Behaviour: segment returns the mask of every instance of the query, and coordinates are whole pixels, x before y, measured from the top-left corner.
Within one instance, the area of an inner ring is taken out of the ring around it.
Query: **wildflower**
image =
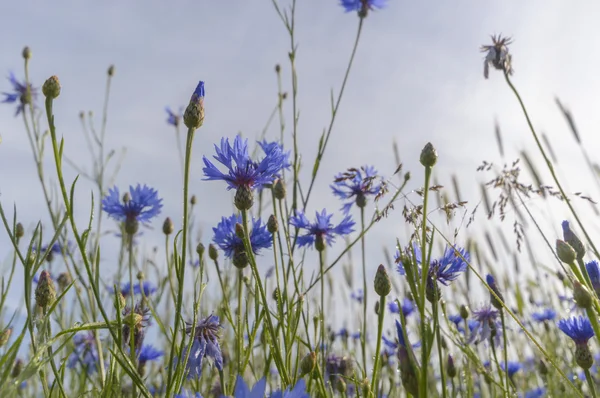
[[[354,366],[351,358],[346,356],[340,357],[334,354],[330,354],[326,359],[325,368],[327,374],[332,385],[336,385],[336,381],[352,375],[354,371]]]
[[[356,301],[360,304],[362,304],[364,297],[364,293],[362,289],[358,289],[356,292],[352,292],[350,296],[351,296],[352,299]]]
[[[335,242],[335,235],[346,235],[354,231],[353,227],[355,223],[350,216],[346,216],[335,228],[331,221],[333,214],[328,214],[324,208],[321,213],[316,212],[316,221],[311,224],[303,212],[297,211],[295,216],[290,217],[289,223],[295,227],[308,230],[304,235],[298,237],[298,244],[300,247],[315,244],[315,248],[319,251],[325,250],[325,243],[329,246]]]
[[[536,312],[532,314],[532,318],[536,321],[541,323],[542,322],[554,320],[556,317],[556,311],[550,308],[546,308],[541,311],[537,312]]]
[[[306,391],[306,385],[304,379],[300,379],[293,388],[290,387],[284,391],[277,391],[272,394],[269,398],[310,398],[309,394]]]
[[[489,76],[489,66],[492,65],[495,69],[504,71],[507,75],[513,75],[512,62],[512,58],[507,46],[512,43],[512,39],[508,37],[503,37],[500,35],[492,35],[492,45],[483,45],[480,50],[487,53],[484,62],[484,76],[487,80]]]
[[[4,92],[1,94],[6,97],[0,102],[7,103],[15,103],[19,101],[15,115],[16,116],[23,112],[26,105],[34,106],[34,104],[38,94],[38,90],[30,84],[22,83],[18,81],[12,72],[10,72],[8,79],[13,87],[13,92],[11,93]]]
[[[376,9],[381,9],[386,6],[387,0],[341,0],[340,5],[344,8],[346,12],[359,12],[359,14],[365,14],[362,16],[366,16],[366,11]]]
[[[179,126],[183,116],[183,110],[182,106],[177,114],[172,111],[169,107],[165,107],[165,111],[168,113],[167,123],[175,127]]]
[[[138,354],[138,360],[140,363],[146,363],[146,362],[155,360],[163,356],[164,356],[164,352],[160,350],[157,349],[151,345],[143,345],[141,349]]]
[[[424,166],[428,168],[432,168],[436,164],[438,157],[437,151],[433,145],[429,141],[424,147],[420,155],[420,163]]]
[[[263,398],[265,394],[266,384],[266,380],[264,377],[257,382],[253,387],[252,390],[247,386],[242,377],[238,374],[235,386],[234,394],[235,398]]]
[[[236,136],[232,146],[228,139],[222,138],[220,147],[214,145],[217,155],[213,158],[227,168],[227,174],[223,173],[207,158],[203,156],[204,166],[203,170],[206,180],[222,180],[228,183],[228,189],[236,189],[235,204],[238,209],[243,210],[251,209],[253,202],[253,195],[252,190],[260,186],[272,183],[283,167],[289,154],[284,154],[279,145],[271,145],[264,149],[266,155],[260,162],[256,162],[251,159],[248,152],[248,141]]]
[[[510,376],[511,380],[515,373],[523,369],[523,365],[519,362],[512,361],[508,361],[508,367],[506,367],[504,362],[501,363],[500,366],[502,370],[507,371],[509,378]]]
[[[241,224],[243,221],[241,215],[234,215],[227,218],[223,217],[217,226],[213,230],[214,233],[213,242],[219,246],[224,252],[226,257],[232,259],[235,265],[240,268],[244,268],[248,263],[248,259],[243,241],[235,232],[236,224]],[[254,254],[258,254],[260,250],[270,248],[272,244],[272,236],[263,224],[260,219],[253,219],[252,224],[252,229],[249,235],[250,243]],[[210,253],[210,245],[209,247],[209,255]]]
[[[360,208],[364,208],[366,204],[367,195],[376,195],[381,188],[381,184],[374,184],[377,172],[373,166],[362,166],[361,169],[352,168],[347,171],[336,176],[334,182],[331,186],[334,194],[343,200],[349,199],[353,199],[343,205],[341,209],[347,215],[354,203]]]
[[[223,370],[223,358],[219,342],[221,325],[218,316],[214,315],[210,315],[204,319],[199,320],[195,326],[188,322],[185,330],[187,334],[193,336],[193,342],[184,351],[184,359],[189,349],[189,359],[186,365],[186,370],[188,379],[201,377],[202,368],[202,362],[205,357],[212,358],[218,370]]]
[[[290,169],[292,165],[290,159],[291,151],[284,152],[283,145],[275,141],[269,142],[265,139],[257,142],[265,154],[265,156],[270,153],[275,149],[277,149],[283,154],[283,159],[281,165],[281,169],[276,173],[276,177],[281,177],[280,172],[284,169]]]
[[[401,275],[406,275],[405,267],[411,263],[415,262],[420,265],[422,260],[421,251],[416,242],[412,242],[412,252],[407,246],[402,253],[397,248],[394,258],[395,258],[396,268],[397,272]]]
[[[96,344],[95,336],[92,331],[77,333],[73,338],[74,346],[74,350],[69,357],[67,363],[67,367],[72,369],[79,365],[81,366],[82,370],[89,374],[97,371],[98,362],[99,362],[98,350]]]
[[[600,295],[600,267],[597,261],[593,260],[585,264],[586,268],[588,274],[594,290],[599,297]]]
[[[575,234],[571,229],[568,221],[564,220],[562,223],[563,237],[564,241],[568,243],[575,251],[578,259],[582,259],[585,254],[586,249],[582,242]]]
[[[504,298],[497,285],[495,279],[491,274],[487,274],[486,281],[491,291],[490,294],[490,300],[492,305],[499,310],[502,310],[503,306]]]
[[[8,327],[6,328],[0,332],[0,347],[6,345],[12,334],[13,329],[12,327]]]
[[[151,295],[157,291],[157,287],[149,281],[145,281],[141,283],[135,283],[133,286],[133,295],[141,295],[143,292],[143,296],[147,297]],[[121,287],[120,292],[124,297],[128,297],[131,292],[131,282],[124,282]],[[114,293],[114,289],[110,288],[111,293]]]
[[[397,339],[394,343],[383,337],[384,344],[395,351],[399,361],[400,372],[402,383],[405,389],[414,396],[418,396],[418,380],[413,359],[409,354],[406,343],[402,326],[400,322],[396,319],[396,327]],[[417,344],[412,347],[419,345]]]
[[[576,260],[577,256],[576,252],[567,242],[557,239],[556,244],[556,253],[559,259],[566,264],[570,265]]]
[[[174,398],[203,398],[201,394],[199,392],[195,392],[195,393],[185,390],[183,390],[181,394],[178,394],[174,395]]]
[[[133,336],[134,342],[133,342],[136,352],[141,349],[145,335],[145,329],[149,324],[150,314],[150,310],[142,304],[138,302],[132,311],[130,307],[125,307],[122,312],[123,318],[123,326],[122,330],[123,338],[123,345],[128,348],[133,328]]]
[[[560,330],[573,340],[576,344],[575,357],[577,364],[584,369],[589,369],[592,365],[594,360],[588,346],[588,342],[595,334],[590,322],[588,318],[583,316],[575,316],[568,319],[561,319],[557,324]]]
[[[490,337],[494,337],[498,338],[497,330],[500,326],[499,315],[499,311],[492,308],[491,304],[488,304],[480,309],[473,311],[473,317],[477,324],[472,331],[471,335],[468,342],[477,344],[490,338]],[[495,336],[491,333],[494,332]]]
[[[60,95],[61,87],[59,80],[57,76],[52,76],[47,79],[44,83],[42,87],[42,92],[44,96],[51,99],[55,99]]]
[[[546,396],[546,392],[547,392],[546,388],[542,387],[539,387],[525,392],[524,398],[542,398]]]
[[[380,264],[376,272],[374,283],[374,289],[377,294],[382,297],[387,296],[391,291],[392,286],[391,281],[384,266]]]
[[[401,309],[404,316],[406,317],[413,313],[415,308],[413,301],[407,298],[404,298],[401,305]],[[396,301],[397,300],[395,300],[388,303],[388,307],[389,311],[395,314],[399,314],[400,313],[400,309]]]
[[[312,372],[315,368],[317,361],[317,357],[315,352],[311,351],[310,353],[303,357],[303,358],[300,363],[300,377],[302,377],[308,374],[311,374]]]
[[[120,222],[125,222],[125,229],[128,234],[133,235],[137,232],[138,222],[147,223],[154,217],[161,213],[162,201],[158,196],[158,192],[152,188],[138,184],[136,187],[130,186],[129,190],[130,198],[122,204],[119,190],[116,186],[109,190],[109,194],[102,200],[103,209],[112,218]]]
[[[40,247],[38,251],[44,255],[47,262],[52,262],[55,256],[62,254],[63,252],[68,253],[71,248],[70,242],[65,246],[64,246],[58,242],[55,242],[51,245],[47,244]]]
[[[205,93],[204,82],[200,81],[197,86],[192,95],[189,103],[184,112],[183,117],[184,124],[190,129],[198,129],[203,124],[204,118],[204,99]]]

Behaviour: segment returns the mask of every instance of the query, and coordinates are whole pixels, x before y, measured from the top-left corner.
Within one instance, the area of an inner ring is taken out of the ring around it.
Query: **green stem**
[[[364,232],[365,230],[364,207],[360,207],[361,215],[361,251],[362,265],[363,287],[363,321],[360,339],[363,363],[363,377],[367,377],[367,366],[366,343],[366,336],[367,314],[367,294],[368,290],[367,288],[366,265],[365,235]],[[377,351],[375,355],[379,355]]]
[[[420,397],[427,397],[428,353],[430,351],[427,346],[426,321],[426,291],[427,279],[429,268],[429,264],[427,256],[427,218],[429,186],[432,168],[429,166],[425,166],[425,180],[423,192],[423,203],[421,233],[421,266],[422,270],[421,274],[420,297],[418,298],[421,302],[421,317],[422,353],[421,364],[422,368],[419,392]]]
[[[130,286],[129,292],[130,298],[130,310],[125,319],[125,321],[128,325],[129,329],[129,339],[130,357],[132,364],[136,365],[135,336],[134,314],[135,310],[134,283],[133,270],[134,265],[133,250],[133,234],[127,234],[128,242],[128,262]],[[133,384],[132,396],[136,397],[136,391],[135,384]],[[143,289],[141,285],[139,289]]]
[[[371,396],[377,397],[377,380],[380,367],[379,363],[381,355],[380,353],[383,329],[384,317],[385,313],[386,297],[384,296],[380,296],[378,318],[378,331],[376,344],[375,359],[374,363],[372,379],[371,384]]]
[[[325,289],[323,273],[324,271],[324,249],[319,251],[319,259],[321,279],[320,300],[320,308],[321,312],[320,317],[320,341],[321,347],[319,347],[319,350],[322,354],[322,368],[326,370],[326,351],[325,328],[324,320],[325,318],[325,304],[324,295]]]
[[[504,309],[501,309],[500,312],[502,327],[502,334],[504,354],[505,373],[505,377],[506,393],[508,396],[510,388],[510,383],[508,369],[508,356],[506,332],[505,319]]]
[[[432,304],[433,315],[435,324],[434,326],[435,330],[437,343],[440,372],[441,380],[442,394],[443,398],[447,398],[446,383],[446,374],[444,366],[444,359],[442,351],[441,334],[440,329],[440,323],[439,302],[435,300]]]
[[[590,373],[589,369],[584,369],[584,371],[589,388],[593,398],[597,398],[597,395],[595,389],[594,382]]]
[[[189,179],[193,138],[194,138],[195,128],[189,128],[187,134],[184,173],[183,196],[183,215],[181,261],[174,259],[176,266],[178,281],[178,290],[176,307],[173,331],[173,338],[171,346],[167,387],[167,396],[171,396],[173,385],[172,386],[173,377],[173,362],[176,349],[176,342],[180,324],[183,300],[183,293],[187,250],[189,213],[188,212],[188,205]],[[185,334],[182,337],[182,346],[185,340]],[[183,331],[186,325],[181,325]],[[176,369],[181,365],[178,362]]]
[[[237,288],[238,300],[238,304],[236,314],[236,334],[237,340],[236,349],[237,363],[238,369],[237,374],[241,374],[243,350],[243,338],[242,307],[243,299],[242,301],[243,283],[243,270],[238,268]]]

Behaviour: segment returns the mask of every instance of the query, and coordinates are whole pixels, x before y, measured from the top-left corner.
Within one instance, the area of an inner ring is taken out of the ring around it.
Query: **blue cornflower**
[[[144,364],[149,361],[152,361],[164,356],[164,351],[157,349],[151,345],[143,345],[141,349],[138,354],[138,360],[140,364]]]
[[[560,320],[557,324],[560,330],[568,336],[578,345],[582,345],[587,344],[588,340],[592,338],[595,334],[590,322],[588,318],[583,316],[576,316],[569,318]]]
[[[240,136],[236,136],[232,146],[228,139],[222,138],[220,146],[214,145],[217,155],[213,158],[227,168],[227,174],[222,172],[209,160],[204,155],[203,159],[205,167],[203,169],[205,176],[205,180],[221,180],[226,181],[228,185],[228,189],[238,189],[242,187],[252,190],[259,186],[272,183],[274,179],[284,166],[289,156],[282,152],[281,146],[277,145],[271,145],[262,148],[265,152],[265,156],[260,162],[256,162],[251,159],[248,150],[248,140],[243,140]]]
[[[133,295],[140,295],[143,291],[144,296],[148,297],[149,296],[157,291],[157,287],[149,281],[144,281],[141,285],[137,283],[133,285]],[[124,297],[128,297],[131,292],[131,282],[124,282],[121,286],[120,292]],[[110,288],[111,293],[114,293],[114,289]]]
[[[498,330],[501,326],[499,318],[499,312],[492,307],[490,303],[477,310],[472,311],[473,317],[477,324],[471,332],[471,335],[468,342],[470,343],[474,342],[477,344],[490,338],[493,329]],[[496,332],[496,338],[499,338],[500,333]]]
[[[524,398],[542,398],[546,396],[546,388],[542,387],[538,387],[533,389],[526,392],[525,393]]]
[[[316,221],[313,223],[310,222],[302,211],[297,211],[295,216],[290,217],[289,223],[295,227],[308,230],[306,234],[299,236],[297,240],[300,247],[314,244],[317,250],[322,252],[325,248],[325,244],[330,245],[335,242],[335,235],[346,235],[354,231],[353,227],[355,223],[350,216],[346,216],[335,228],[331,221],[333,214],[328,214],[324,208],[321,213],[316,212]]]
[[[109,190],[109,194],[102,200],[103,210],[108,213],[110,217],[120,222],[133,223],[139,222],[146,223],[159,214],[162,207],[162,200],[158,196],[158,192],[152,188],[138,184],[136,187],[130,186],[128,199],[124,204],[121,200],[119,189],[116,186]],[[128,234],[134,234],[137,230],[133,232],[127,230]]]
[[[311,398],[306,391],[306,385],[304,379],[300,379],[293,388],[290,387],[284,391],[277,391],[272,394],[269,398]]]
[[[459,314],[453,314],[455,315],[450,315],[449,314],[448,319],[452,322],[458,327],[463,320],[462,316]]]
[[[384,336],[382,336],[383,341],[386,346],[394,350],[397,350],[400,346],[406,348],[406,342],[404,336],[403,329],[401,324],[397,319],[395,322],[397,339],[394,341],[388,339]]]
[[[343,327],[345,328],[341,328],[336,334],[336,336],[340,337],[341,339],[345,341],[347,340],[349,336],[349,332],[347,328]]]
[[[258,144],[262,149],[266,155],[272,152],[273,150],[278,149],[282,153],[283,157],[282,165],[281,169],[287,169],[291,168],[292,164],[290,160],[291,151],[284,152],[284,149],[282,144],[278,142],[274,141],[269,143],[265,138],[263,141],[257,141]],[[278,172],[275,174],[277,177],[281,177],[280,172]]]
[[[174,398],[203,398],[201,394],[198,392],[192,392],[185,390],[183,390],[181,394],[178,394],[174,395]]]
[[[442,258],[438,260],[433,260],[429,269],[429,274],[440,283],[447,286],[458,277],[461,273],[466,271],[467,267],[467,263],[464,261],[470,261],[470,255],[464,248],[457,248],[447,247]]]
[[[404,298],[401,305],[402,312],[405,317],[406,317],[413,313],[415,308],[413,301],[407,298]],[[391,312],[395,314],[399,314],[400,313],[400,309],[396,301],[392,301],[388,304],[388,308]]]
[[[185,330],[187,334],[193,336],[193,342],[185,348],[183,357],[187,356],[187,350],[190,350],[189,360],[186,365],[186,370],[188,379],[197,378],[201,377],[202,367],[202,362],[205,357],[212,358],[218,370],[223,370],[223,359],[219,342],[221,326],[219,317],[215,315],[211,315],[198,321],[195,326],[188,322]]]
[[[169,107],[165,107],[165,110],[168,114],[167,123],[175,127],[179,126],[183,116],[183,108],[180,108],[179,112],[177,114],[172,111]]]
[[[12,72],[10,72],[8,79],[13,87],[13,92],[11,93],[3,92],[2,95],[6,96],[1,102],[6,103],[15,103],[19,101],[15,115],[17,116],[24,111],[25,105],[34,105],[36,99],[39,91],[30,84],[22,83],[18,81]]]
[[[353,199],[343,205],[341,209],[345,214],[349,213],[351,206],[355,203],[360,208],[364,208],[366,204],[366,197],[369,195],[376,195],[381,188],[381,184],[376,184],[375,180],[377,176],[377,170],[372,166],[362,166],[361,169],[352,168],[345,172],[335,176],[334,183],[330,186],[334,194],[343,200],[349,199]]]
[[[227,218],[223,217],[217,226],[213,230],[214,234],[213,238],[213,242],[219,246],[224,252],[225,256],[233,260],[234,265],[240,268],[244,268],[248,263],[248,259],[242,239],[235,233],[236,224],[242,224],[243,220],[241,214],[235,215],[235,214]],[[272,244],[272,235],[262,223],[260,219],[253,219],[252,224],[252,229],[250,233],[250,241],[253,253],[258,254],[260,250],[270,248]]]
[[[344,8],[346,12],[353,12],[351,11],[360,12],[369,9],[371,10],[375,8],[381,9],[386,6],[387,0],[341,0],[340,5]]]
[[[585,264],[587,272],[589,276],[593,287],[597,294],[600,294],[600,267],[597,261],[593,260]]]
[[[405,256],[407,256],[410,261],[416,261],[416,263],[420,265],[422,260],[421,251],[417,243],[416,242],[412,242],[413,251],[412,249],[412,253],[407,246],[403,251]],[[404,266],[402,262],[402,256],[399,249],[397,249],[394,258],[395,258],[396,268],[397,272],[401,275],[405,275],[406,273]]]
[[[235,386],[234,395],[235,398],[264,398],[266,387],[266,380],[264,377],[257,382],[253,387],[251,391],[247,384],[243,381],[243,378],[238,374]]]
[[[541,311],[533,313],[532,316],[533,319],[538,322],[541,322],[554,320],[557,314],[556,311],[550,308],[546,308]]]
[[[87,332],[83,332],[76,334],[73,338],[74,346],[74,350],[69,357],[67,364],[67,368],[74,368],[79,364],[85,372],[89,374],[94,373],[97,369],[99,360],[98,351],[94,334],[91,330]]]
[[[363,289],[359,289],[356,291],[351,293],[351,298],[361,304],[362,304],[364,298],[364,294]]]
[[[508,368],[507,372],[509,377],[512,378],[516,372],[520,371],[523,367],[523,365],[519,362],[512,361],[508,361]],[[506,371],[506,367],[504,362],[503,361],[500,365],[500,366],[502,370]]]

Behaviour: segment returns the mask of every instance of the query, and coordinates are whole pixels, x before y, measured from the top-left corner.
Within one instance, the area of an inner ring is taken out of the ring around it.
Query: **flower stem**
[[[442,394],[443,398],[447,398],[446,385],[446,373],[444,367],[444,359],[442,351],[442,347],[440,327],[440,323],[439,302],[435,300],[432,304],[433,316],[435,325],[434,325],[436,336],[438,352],[438,357],[439,361],[441,382]]]
[[[502,330],[503,345],[504,353],[505,375],[506,394],[509,395],[510,387],[511,384],[509,379],[508,366],[508,361],[507,340],[506,335],[505,316],[504,311],[502,308],[500,311]]]
[[[427,379],[428,373],[427,368],[429,347],[427,347],[426,320],[426,291],[427,277],[429,269],[429,262],[427,256],[427,217],[429,185],[432,170],[430,166],[425,166],[425,179],[423,193],[423,199],[422,222],[421,228],[422,232],[421,241],[421,259],[422,266],[420,291],[420,295],[421,307],[420,305],[421,315],[422,354],[421,363],[422,369],[420,382],[419,395],[423,397],[427,397]]]
[[[360,207],[361,215],[361,251],[362,263],[363,285],[363,320],[361,334],[360,338],[363,363],[363,377],[367,377],[367,366],[366,343],[366,336],[367,314],[367,290],[366,265],[365,234],[365,216],[364,207]],[[375,354],[378,355],[378,352]],[[374,368],[374,372],[376,371]]]
[[[589,388],[593,398],[597,398],[597,395],[595,389],[594,382],[590,373],[589,369],[584,369],[584,371]]]
[[[377,379],[380,367],[379,363],[381,355],[380,353],[383,329],[384,317],[385,313],[386,297],[384,296],[380,296],[378,318],[378,330],[376,346],[375,356],[371,386],[371,396],[377,397]]]

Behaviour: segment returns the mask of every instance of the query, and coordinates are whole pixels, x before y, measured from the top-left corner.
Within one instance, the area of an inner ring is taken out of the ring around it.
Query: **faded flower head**
[[[354,231],[354,227],[355,223],[350,216],[346,216],[336,227],[331,222],[332,214],[328,214],[324,208],[321,213],[316,212],[315,222],[310,222],[302,211],[297,211],[295,216],[290,217],[290,224],[298,228],[308,230],[305,234],[298,237],[298,245],[301,247],[311,245],[314,243],[317,250],[320,251],[324,250],[326,244],[330,246],[335,242],[335,236],[338,235],[340,236],[349,234]]]
[[[127,224],[137,224],[138,222],[147,223],[154,217],[161,213],[162,201],[158,196],[158,192],[154,189],[147,186],[138,184],[136,187],[130,186],[129,191],[129,196],[127,201],[123,201],[118,188],[114,187],[110,189],[108,194],[102,201],[103,210],[112,218],[120,222],[125,222],[127,228]],[[130,230],[126,231],[131,234],[138,232]]]
[[[481,46],[481,52],[485,52],[486,56],[484,62],[484,76],[487,80],[489,76],[489,66],[492,65],[495,69],[504,71],[507,75],[512,75],[514,71],[512,68],[511,55],[508,49],[508,45],[512,43],[512,39],[508,37],[502,37],[502,35],[492,35],[492,45],[485,45]]]
[[[165,107],[165,111],[167,112],[168,117],[166,121],[169,125],[171,125],[175,127],[179,126],[183,117],[183,108],[181,107],[178,112],[178,113],[173,112],[170,107]]]
[[[223,217],[217,226],[213,230],[214,233],[213,242],[219,246],[224,252],[226,257],[234,260],[238,257],[245,257],[244,267],[248,260],[246,254],[243,241],[236,233],[236,225],[242,224],[243,220],[241,215],[234,215],[228,218]],[[260,250],[270,248],[272,244],[272,235],[262,223],[260,219],[253,219],[252,224],[252,229],[250,232],[250,243],[254,254],[258,254]],[[239,258],[240,261],[244,259]]]
[[[341,0],[340,5],[344,8],[346,12],[358,12],[360,17],[365,17],[369,10],[380,9],[384,8],[387,4],[387,0]]]
[[[12,86],[14,92],[5,92],[1,93],[6,97],[0,102],[7,103],[18,103],[15,115],[16,116],[23,112],[26,105],[34,106],[39,91],[30,84],[22,83],[18,81],[11,71],[8,78]]]
[[[499,338],[501,327],[499,316],[499,311],[494,309],[490,304],[488,304],[477,310],[472,310],[473,318],[477,323],[471,332],[471,335],[468,342],[477,344],[487,340],[491,337]],[[493,331],[496,336],[491,336]]]
[[[125,307],[122,312],[123,318],[123,326],[122,330],[123,338],[123,343],[125,347],[129,347],[129,343],[132,330],[133,330],[134,347],[137,353],[141,349],[145,335],[145,328],[149,325],[150,319],[150,309],[141,303],[135,305],[133,312],[130,307]]]
[[[223,370],[223,359],[219,342],[220,336],[220,332],[222,328],[218,315],[211,315],[198,321],[196,325],[188,323],[185,332],[193,337],[192,343],[185,348],[183,355],[184,359],[189,349],[189,359],[186,365],[186,370],[188,379],[197,378],[201,377],[202,367],[202,362],[205,357],[212,358],[218,370]]]
[[[334,194],[343,200],[351,199],[343,205],[341,209],[346,215],[350,210],[352,205],[355,204],[361,208],[365,207],[367,196],[371,195],[375,195],[381,190],[381,184],[375,183],[378,176],[377,171],[373,166],[364,165],[359,169],[353,168],[349,169],[345,172],[335,176],[334,183],[330,186]]]

